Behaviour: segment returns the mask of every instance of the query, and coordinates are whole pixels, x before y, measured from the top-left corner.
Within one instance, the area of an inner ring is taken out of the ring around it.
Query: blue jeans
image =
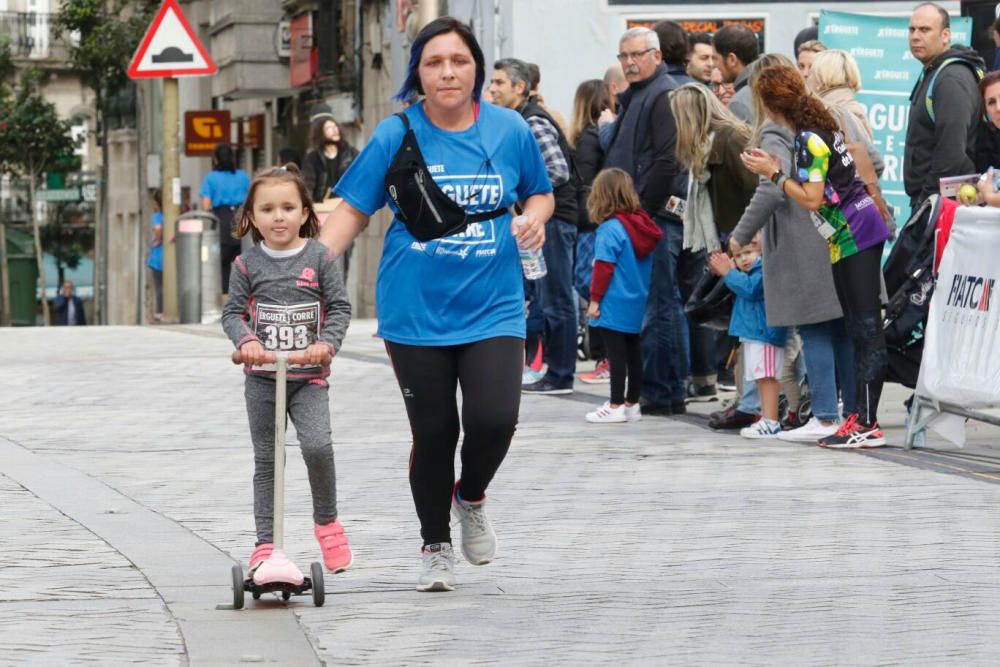
[[[547,267],[547,274],[536,282],[536,291],[545,321],[546,330],[543,346],[544,360],[548,367],[544,380],[559,388],[572,388],[576,362],[578,308],[573,286],[573,258],[577,232],[574,225],[552,218],[545,225],[545,239],[543,254]]]
[[[756,383],[743,380],[743,392],[737,407],[740,412],[751,414],[757,414],[762,412],[762,407],[759,392]]]
[[[806,366],[814,416],[822,420],[832,420],[839,419],[837,400],[837,384],[841,386],[845,414],[850,414],[855,411],[856,396],[853,351],[850,339],[847,337],[843,318],[829,321],[798,326],[803,345],[803,354]]]
[[[574,267],[574,286],[581,298],[589,302],[590,296],[590,287],[592,279],[594,257],[596,246],[596,232],[583,232],[578,234]]]
[[[683,401],[688,367],[684,336],[687,325],[686,317],[683,311],[677,277],[678,259],[681,252],[683,237],[683,225],[674,217],[656,216],[655,221],[665,235],[653,252],[651,284],[641,331],[641,347],[643,358],[643,380],[641,395],[645,402],[655,405],[667,405]]]

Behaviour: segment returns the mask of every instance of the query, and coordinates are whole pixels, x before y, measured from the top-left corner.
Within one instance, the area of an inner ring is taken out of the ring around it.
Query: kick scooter
[[[275,420],[274,493],[273,518],[274,524],[273,551],[270,557],[261,563],[249,577],[245,577],[242,565],[236,564],[232,568],[233,609],[242,609],[244,605],[244,593],[249,591],[255,601],[264,593],[280,592],[283,600],[287,601],[294,595],[303,595],[311,591],[314,605],[318,607],[324,606],[325,598],[323,567],[319,562],[312,562],[310,569],[311,577],[306,577],[287,556],[283,549],[284,483],[286,412],[288,353],[279,351],[276,358],[275,393]],[[240,352],[236,350],[231,358],[235,364],[243,363]]]

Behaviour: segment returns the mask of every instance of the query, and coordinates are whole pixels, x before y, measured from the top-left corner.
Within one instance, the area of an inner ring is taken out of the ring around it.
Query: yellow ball
[[[973,205],[977,202],[978,194],[977,188],[974,185],[966,183],[961,186],[959,190],[958,197],[961,202],[966,205]]]

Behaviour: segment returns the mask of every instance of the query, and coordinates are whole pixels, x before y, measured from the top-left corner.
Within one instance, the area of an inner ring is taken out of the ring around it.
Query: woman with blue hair
[[[462,553],[471,564],[482,565],[494,559],[497,549],[496,535],[485,513],[486,490],[509,449],[518,418],[525,331],[524,298],[518,246],[538,251],[544,241],[544,225],[553,212],[554,201],[544,162],[528,125],[517,112],[479,101],[486,73],[483,52],[468,27],[452,17],[442,17],[425,26],[412,45],[407,77],[396,99],[412,101],[404,111],[380,122],[370,141],[335,187],[335,194],[343,199],[324,225],[319,238],[337,254],[343,253],[376,211],[388,204],[394,216],[385,236],[376,287],[379,328],[397,376],[413,434],[409,478],[423,537],[422,570],[416,587],[422,591],[453,591],[455,582],[449,511],[460,521]],[[462,430],[461,475],[456,483],[454,457]],[[509,210],[517,204],[522,214],[514,221]],[[460,387],[463,397],[460,415],[456,392]]]

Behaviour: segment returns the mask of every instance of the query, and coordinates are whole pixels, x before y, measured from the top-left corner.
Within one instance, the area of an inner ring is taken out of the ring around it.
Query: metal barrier
[[[1000,339],[1000,301],[995,296],[995,287],[1000,278],[995,259],[995,249],[1000,246],[1000,208],[963,206],[957,210],[941,260],[934,293],[931,297],[919,377],[906,430],[905,446],[908,450],[931,423],[941,418],[939,433],[961,445],[964,441],[964,420],[970,419],[1000,426],[1000,418],[984,410],[1000,408],[1000,363],[996,354]],[[940,428],[955,425],[950,437]]]

